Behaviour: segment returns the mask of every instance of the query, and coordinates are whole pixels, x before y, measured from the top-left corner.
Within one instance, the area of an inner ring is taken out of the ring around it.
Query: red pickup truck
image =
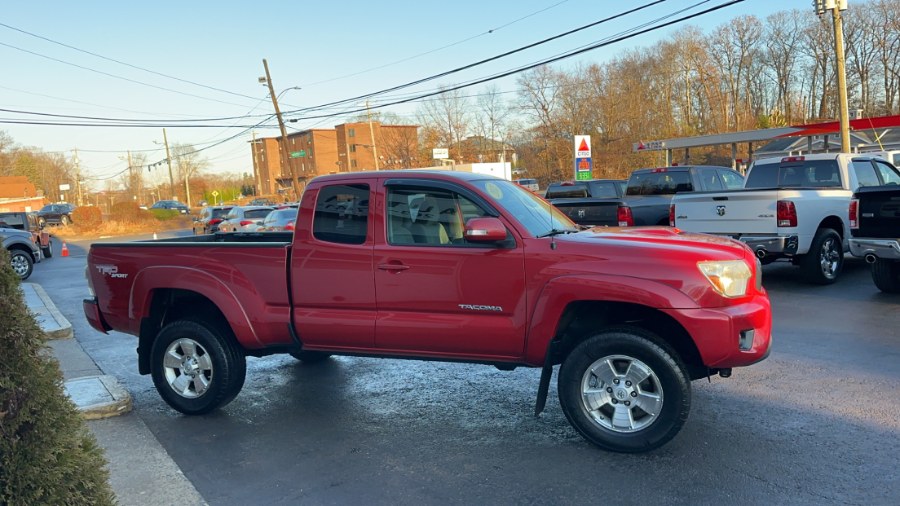
[[[385,171],[324,176],[312,180],[303,194],[294,233],[229,233],[126,243],[95,243],[90,249],[87,272],[93,296],[83,303],[89,324],[101,331],[115,330],[137,336],[139,373],[150,374],[163,399],[182,414],[203,414],[232,401],[245,383],[245,357],[287,352],[303,362],[321,361],[334,354],[486,363],[508,371],[519,366],[542,368],[534,414],[543,411],[554,365],[559,364],[558,391],[562,409],[573,426],[590,442],[612,451],[635,452],[657,448],[673,438],[687,419],[691,401],[690,381],[716,374],[727,378],[733,369],[765,359],[770,347],[771,310],[757,261],[747,246],[727,238],[686,234],[670,227],[581,229],[541,198],[512,182],[469,172]]]

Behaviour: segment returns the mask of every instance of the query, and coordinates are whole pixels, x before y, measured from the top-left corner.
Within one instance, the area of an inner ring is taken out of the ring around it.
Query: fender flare
[[[645,306],[652,309],[687,308],[699,308],[697,302],[673,286],[651,280],[633,277],[604,274],[574,274],[556,277],[548,281],[541,290],[534,303],[534,311],[526,340],[525,361],[532,364],[544,364],[546,356],[550,351],[549,347],[559,330],[558,325],[565,310],[573,302],[585,301],[618,302]]]
[[[172,266],[146,267],[135,275],[129,296],[129,318],[133,321],[139,321],[144,317],[149,316],[152,299],[150,295],[155,289],[178,289],[196,293],[208,299],[222,312],[240,344],[244,346],[254,343],[256,348],[263,346],[251,322],[247,309],[240,303],[240,299],[230,286],[211,274],[202,270],[188,267]]]

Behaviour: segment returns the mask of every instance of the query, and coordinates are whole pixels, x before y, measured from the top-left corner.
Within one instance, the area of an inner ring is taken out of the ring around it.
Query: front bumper
[[[704,365],[712,369],[721,369],[746,366],[759,362],[768,356],[771,344],[772,319],[769,299],[764,295],[758,295],[748,301],[731,306],[716,308],[684,309],[669,309],[664,311],[678,321],[690,335],[697,347]],[[745,337],[752,331],[752,340],[748,341]],[[742,349],[742,335],[744,338]]]
[[[864,257],[870,254],[880,259],[896,260],[900,260],[900,239],[878,239],[856,238],[849,239],[851,253],[857,257]]]

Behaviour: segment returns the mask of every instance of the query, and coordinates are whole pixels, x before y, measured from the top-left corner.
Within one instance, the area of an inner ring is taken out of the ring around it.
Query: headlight
[[[698,268],[709,281],[717,292],[726,297],[734,298],[744,296],[747,292],[748,283],[752,276],[751,268],[742,260],[733,260],[729,261],[708,261],[698,262]]]

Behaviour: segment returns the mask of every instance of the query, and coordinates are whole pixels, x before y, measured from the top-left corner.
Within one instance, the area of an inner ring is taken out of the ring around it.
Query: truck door
[[[511,236],[504,244],[479,244],[467,242],[462,235],[465,220],[486,215],[485,204],[475,193],[446,184],[435,186],[398,180],[385,185],[384,212],[380,214],[374,256],[378,314],[376,326],[376,346],[382,350],[399,354],[412,353],[446,356],[522,357],[526,324],[524,254],[522,245]]]
[[[376,308],[372,258],[373,236],[370,204],[370,190],[374,180],[361,179],[357,181],[342,181],[313,190],[307,190],[298,213],[297,227],[291,260],[291,284],[293,320],[303,345],[314,348],[318,346],[367,349],[373,347]]]

